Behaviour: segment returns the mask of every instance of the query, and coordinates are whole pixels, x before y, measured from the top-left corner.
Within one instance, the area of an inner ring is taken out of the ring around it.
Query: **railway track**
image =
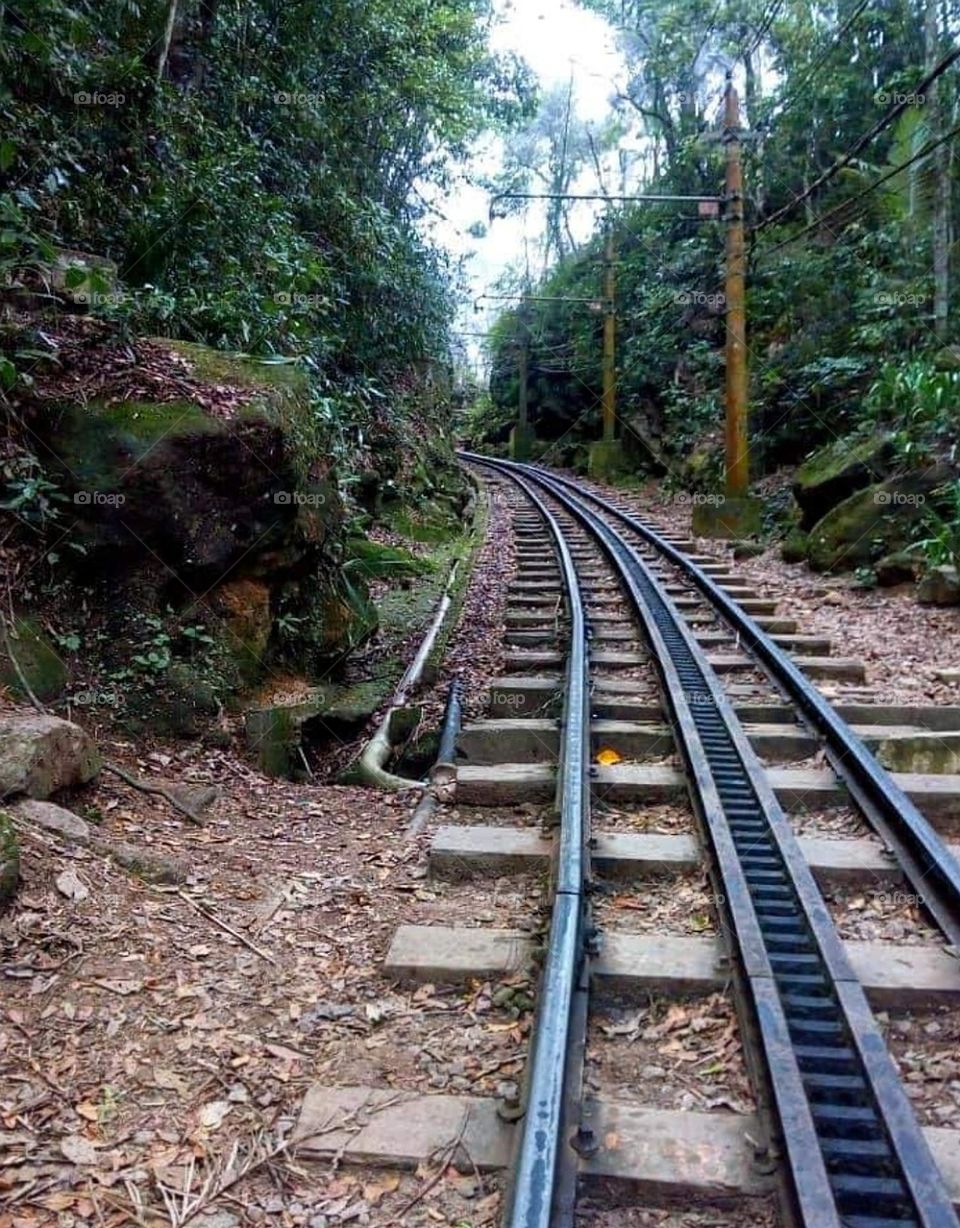
[[[691,1198],[735,1205],[735,1222],[801,1224],[808,1228],[947,1228],[960,1201],[960,1133],[921,1121],[889,1047],[892,1016],[960,1004],[960,969],[950,953],[960,935],[960,867],[939,833],[960,820],[959,712],[939,709],[894,712],[863,703],[863,669],[777,615],[775,602],[744,589],[727,569],[573,483],[534,468],[470,457],[490,479],[511,485],[518,569],[506,625],[508,674],[492,687],[490,717],[461,731],[457,807],[474,821],[436,830],[429,855],[434,875],[464,879],[524,872],[546,874],[549,904],[542,935],[507,927],[403,926],[395,935],[386,963],[389,976],[433,982],[508,977],[539,960],[537,1007],[519,1105],[481,1097],[429,1096],[399,1108],[372,1092],[379,1115],[356,1136],[321,1141],[316,1151],[394,1163],[429,1158],[452,1130],[478,1170],[509,1170],[506,1222],[512,1228],[569,1225],[597,1198],[645,1208]],[[729,1013],[753,1099],[743,1112],[676,1111],[665,1068],[649,1064],[641,1078],[630,1078],[630,1004],[641,1001],[656,1034],[674,1003],[709,993]],[[929,940],[911,945],[853,940],[831,897],[851,886],[923,908]],[[692,896],[709,912],[646,925],[682,874],[701,883]],[[868,748],[902,766],[936,759],[950,770],[886,772]],[[825,677],[851,693],[831,707],[812,684]],[[616,924],[617,899],[640,921],[634,929]],[[519,806],[541,819],[541,827],[515,825]]]

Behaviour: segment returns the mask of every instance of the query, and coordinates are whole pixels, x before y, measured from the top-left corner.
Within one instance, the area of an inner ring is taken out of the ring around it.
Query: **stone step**
[[[554,841],[537,826],[523,827],[472,825],[440,826],[434,836],[429,853],[431,873],[437,877],[452,879],[542,871],[553,856]],[[690,870],[702,861],[702,850],[696,837],[596,831],[591,859],[594,870],[607,878],[631,879]],[[902,882],[902,873],[892,855],[887,855],[882,846],[872,840],[799,837],[797,841],[817,881],[823,885],[870,886]],[[960,852],[960,845],[948,845],[955,858]]]
[[[525,629],[506,631],[502,638],[504,645],[512,648],[529,649],[549,648],[556,649],[558,636],[557,630],[545,629],[538,630]]]
[[[458,745],[463,758],[471,764],[555,761],[559,754],[560,738],[559,721],[548,718],[499,718],[466,724],[461,732]],[[960,771],[960,732],[932,733],[911,726],[856,726],[852,729],[879,757],[885,766],[898,771],[944,773]],[[626,760],[666,757],[675,751],[672,728],[661,721],[638,721],[597,717],[592,722],[592,742],[595,748],[611,748]],[[791,763],[814,756],[820,744],[814,733],[796,724],[745,722],[745,729],[757,756],[769,763]]]
[[[537,764],[510,763],[493,766],[463,766],[458,769],[457,798],[463,804],[488,806],[552,800],[555,792],[555,773],[551,767]],[[613,803],[670,802],[687,797],[684,774],[668,765],[621,764],[595,768],[593,791],[596,797]],[[847,804],[846,791],[831,771],[822,769],[772,767],[767,772],[768,779],[784,809],[793,813],[802,813]],[[960,776],[913,773],[893,773],[893,779],[936,827],[960,819]]]
[[[599,957],[591,963],[591,976],[595,989],[631,996],[654,994],[679,995],[712,992],[729,980],[731,973],[725,947],[720,938],[639,934],[610,930],[602,932]],[[397,928],[385,961],[386,976],[445,984],[499,978],[529,968],[540,944],[520,930],[507,929],[404,925]],[[848,941],[841,943],[855,973],[872,1004],[881,1008],[901,1010],[960,1005],[960,964],[940,946],[875,942]]]
[[[745,599],[759,599],[760,595],[754,588],[736,583],[719,583],[718,586],[729,596],[738,601]],[[689,585],[667,584],[665,588],[666,593],[673,598],[685,596],[695,596],[703,601],[695,587]]]
[[[521,582],[529,584],[538,583],[552,583],[558,587],[561,587],[561,574],[558,567],[523,567],[517,572]],[[515,591],[512,583],[507,592]]]
[[[760,629],[773,636],[779,634],[792,635],[797,633],[798,623],[793,619],[775,616],[759,616],[754,618],[754,622]]]
[[[508,611],[504,614],[504,626],[514,628],[530,628],[541,629],[548,627],[555,629],[560,621],[566,621],[561,617],[550,619],[541,611]],[[555,602],[553,608],[557,610],[559,616],[563,615],[563,604]]]
[[[603,607],[599,610],[587,609],[587,620],[596,630],[598,636],[608,635],[609,631],[624,627],[633,628],[636,624],[635,618],[625,602]],[[830,655],[832,645],[829,637],[791,633],[773,633],[770,639],[784,650],[805,655]],[[736,642],[735,630],[725,628],[718,630],[698,630],[694,629],[694,637],[701,646],[732,645]],[[557,603],[553,599],[536,608],[541,622],[546,624],[557,609]],[[525,619],[524,625],[532,625],[535,619],[534,608],[526,608],[516,613]],[[768,620],[777,624],[785,620]],[[514,621],[508,613],[507,622]]]
[[[899,705],[840,702],[834,705],[835,711],[850,724],[860,726],[888,726],[914,729],[918,734],[960,732],[960,706]],[[515,715],[536,712],[558,695],[562,684],[560,674],[502,676],[490,684],[492,714]],[[659,720],[662,715],[661,707],[646,700],[633,698],[633,692],[647,689],[633,680],[600,677],[593,680],[593,707],[597,716],[612,719],[644,721]],[[795,713],[788,704],[735,703],[735,708],[741,719],[766,724],[795,722]]]
[[[633,1102],[587,1097],[582,1122],[592,1130],[600,1146],[581,1162],[581,1178],[588,1192],[596,1184],[599,1193],[621,1188],[644,1206],[656,1208],[676,1207],[678,1200],[695,1200],[698,1205],[770,1196],[776,1177],[756,1163],[755,1144],[764,1137],[761,1123],[753,1114],[664,1110]],[[508,1169],[515,1153],[517,1125],[500,1117],[496,1098],[406,1091],[357,1085],[333,1086],[317,1083],[308,1088],[292,1138],[299,1159],[410,1170],[426,1166],[450,1149],[451,1140],[461,1139],[463,1153],[452,1155],[452,1165],[484,1173]],[[926,1127],[923,1134],[955,1205],[960,1205],[960,1131],[939,1127]],[[747,1223],[752,1211],[740,1201],[741,1221]]]
[[[560,707],[562,681],[559,674],[551,674],[503,676],[492,683],[490,690],[490,711],[493,718],[516,716],[526,717],[543,714],[545,707]],[[661,720],[663,714],[661,705],[657,702],[633,697],[639,692],[645,692],[649,689],[635,680],[597,675],[592,680],[592,708],[597,717],[612,719],[631,719],[643,722]],[[795,722],[795,713],[785,705],[767,705],[749,702],[734,704],[740,718],[766,722]]]
[[[561,667],[565,659],[564,655],[558,652],[540,651],[531,651],[525,652],[509,651],[504,654],[503,664],[507,670],[555,670]],[[636,668],[647,664],[650,658],[645,654],[599,650],[591,652],[590,659],[592,665],[598,667]]]
[[[508,585],[507,591],[509,595],[517,594],[521,595],[530,594],[549,594],[556,593],[560,588],[560,582],[559,571],[554,576],[546,580],[542,579],[534,580],[529,579],[515,580]]]
[[[479,1171],[484,1172],[506,1168],[510,1164],[516,1127],[499,1116],[497,1099],[439,1094],[428,1095],[362,1086],[330,1086],[315,1084],[308,1089],[294,1133],[298,1158],[309,1160],[336,1158],[336,1163],[375,1165],[413,1169],[448,1150],[452,1139],[462,1138],[464,1150]]]
[[[555,651],[530,651],[526,652],[507,652],[504,657],[504,668],[522,671],[530,669],[553,670],[561,668],[565,660],[565,655]],[[622,651],[601,647],[590,652],[591,666],[602,667],[636,668],[652,660],[645,651],[641,654],[636,652]],[[732,654],[715,653],[708,655],[708,662],[718,675],[751,671],[757,667],[745,654]],[[844,680],[852,676],[854,666],[844,658],[803,658],[797,663],[802,667],[805,662],[837,661],[837,667],[833,672],[827,670],[810,675]]]

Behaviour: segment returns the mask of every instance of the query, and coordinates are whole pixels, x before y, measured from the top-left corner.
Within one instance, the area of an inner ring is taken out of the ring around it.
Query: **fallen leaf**
[[[78,1197],[75,1193],[63,1192],[55,1192],[47,1195],[39,1200],[46,1209],[56,1212],[60,1212],[65,1210],[74,1204]]]
[[[119,995],[124,996],[140,992],[143,987],[143,982],[134,980],[106,979],[97,979],[92,982],[94,985]]]
[[[185,1080],[175,1072],[164,1068],[156,1068],[153,1073],[154,1083],[158,1088],[174,1091],[181,1095],[185,1095],[188,1089]]]
[[[93,1144],[87,1139],[79,1135],[70,1135],[61,1140],[60,1149],[65,1158],[74,1164],[83,1166],[92,1165],[97,1162],[97,1151]]]
[[[291,1062],[304,1060],[307,1055],[287,1047],[270,1043],[264,1046],[266,1052],[279,1059]]]
[[[371,1205],[377,1205],[386,1194],[396,1191],[400,1183],[400,1174],[389,1174],[377,1181],[364,1185],[362,1189],[363,1198]]]
[[[623,757],[615,750],[611,748],[603,748],[596,754],[596,761],[603,766],[611,766],[619,763],[623,761]]]
[[[99,1121],[100,1113],[98,1106],[89,1101],[85,1101],[75,1105],[75,1111],[78,1115],[87,1120],[93,1122]]]
[[[227,1114],[230,1112],[231,1106],[227,1100],[218,1100],[206,1103],[201,1109],[199,1115],[199,1121],[201,1125],[210,1130],[215,1130],[219,1128]]]

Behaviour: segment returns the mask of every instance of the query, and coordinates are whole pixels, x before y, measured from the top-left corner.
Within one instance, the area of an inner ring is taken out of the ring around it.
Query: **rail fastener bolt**
[[[580,1156],[587,1157],[597,1154],[600,1145],[598,1137],[592,1127],[581,1122],[574,1133],[571,1142],[571,1146]]]

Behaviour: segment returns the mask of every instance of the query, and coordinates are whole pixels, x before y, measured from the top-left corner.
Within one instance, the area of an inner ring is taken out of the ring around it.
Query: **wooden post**
[[[737,499],[747,495],[749,484],[749,448],[747,426],[747,396],[748,392],[746,338],[744,211],[738,96],[728,72],[725,96],[724,136],[726,154],[726,494]]]
[[[614,232],[612,222],[608,220],[606,227],[604,258],[604,326],[603,330],[602,399],[603,441],[614,441],[616,434],[616,301]]]
[[[525,437],[528,427],[528,406],[529,334],[528,305],[525,298],[521,302],[519,314],[518,376],[519,381],[518,398],[518,428]]]

